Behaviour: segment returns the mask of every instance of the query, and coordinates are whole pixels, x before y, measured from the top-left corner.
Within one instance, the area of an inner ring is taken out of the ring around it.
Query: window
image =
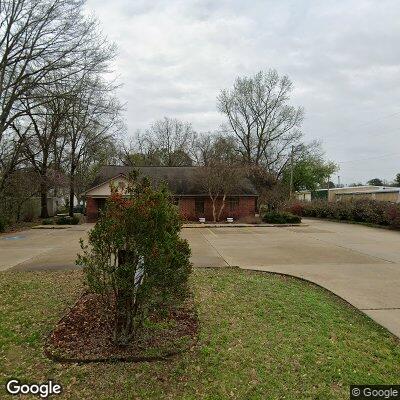
[[[228,199],[229,207],[230,211],[236,211],[239,205],[239,198],[237,197],[232,197]]]
[[[202,214],[204,214],[204,199],[202,198],[196,198],[195,201],[195,212],[197,215]]]

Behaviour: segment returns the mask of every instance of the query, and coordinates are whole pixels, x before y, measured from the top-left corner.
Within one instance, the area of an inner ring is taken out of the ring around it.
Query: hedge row
[[[55,225],[53,224],[62,225],[76,225],[80,223],[80,218],[77,214],[72,217],[68,216],[57,216],[53,218],[42,219],[42,224],[44,225]]]
[[[299,216],[335,219],[368,223],[396,228],[400,228],[400,204],[396,204],[388,202],[383,202],[365,199],[354,199],[350,201],[334,202],[329,202],[322,200],[318,200],[310,202],[298,202],[294,203],[288,207],[288,211]]]
[[[301,217],[288,212],[287,212],[270,211],[265,213],[262,217],[263,222],[277,224],[296,224],[301,223]]]

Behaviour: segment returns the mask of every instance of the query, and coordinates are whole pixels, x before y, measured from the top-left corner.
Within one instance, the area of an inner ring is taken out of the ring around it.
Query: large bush
[[[80,219],[78,216],[74,215],[73,217],[68,216],[64,216],[56,217],[55,219],[55,223],[58,225],[76,225],[80,223]]]
[[[301,217],[297,215],[292,214],[288,212],[287,212],[268,211],[270,212],[265,212],[265,213],[262,218],[263,221],[268,223],[281,224],[285,224],[300,223],[301,221]]]
[[[393,205],[393,204],[389,206],[387,210],[387,214],[389,225],[390,225],[394,228],[400,229],[400,206],[398,205]]]
[[[83,266],[87,284],[91,290],[102,295],[113,324],[114,339],[117,344],[124,345],[137,338],[150,310],[165,312],[185,299],[188,294],[188,278],[191,271],[190,256],[190,249],[187,241],[180,238],[181,221],[177,209],[170,201],[170,195],[166,189],[153,189],[146,179],[140,180],[132,174],[127,188],[122,191],[114,188],[105,209],[94,228],[89,232],[89,246],[82,245],[84,254],[78,258],[77,263]]]
[[[6,219],[1,215],[0,216],[0,233],[5,231],[7,225],[6,223]]]
[[[400,205],[387,202],[383,202],[366,199],[353,199],[348,201],[333,202],[329,202],[321,200],[317,200],[312,202],[296,202],[287,207],[287,210],[297,215],[301,215],[307,217],[325,218],[358,222],[369,223],[378,225],[389,226],[396,228],[400,228]]]

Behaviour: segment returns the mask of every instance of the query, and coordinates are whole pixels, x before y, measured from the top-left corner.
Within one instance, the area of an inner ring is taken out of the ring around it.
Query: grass
[[[0,274],[0,398],[7,398],[4,392],[4,381],[11,377],[17,377],[26,382],[43,381],[52,378],[65,387],[62,398],[75,399],[179,399],[348,399],[348,386],[353,383],[397,383],[400,375],[400,342],[371,320],[322,289],[298,280],[269,274],[231,269],[194,269],[192,284],[200,319],[199,343],[192,351],[168,361],[135,364],[125,363],[116,364],[62,365],[48,360],[42,353],[43,339],[68,306],[72,304],[82,289],[80,272],[5,272]]]

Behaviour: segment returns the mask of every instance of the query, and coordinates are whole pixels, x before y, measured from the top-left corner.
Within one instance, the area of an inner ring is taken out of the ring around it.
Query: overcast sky
[[[303,130],[306,140],[321,139],[328,158],[340,164],[341,170],[338,174],[342,183],[363,182],[375,176],[391,180],[400,169],[400,0],[323,1],[245,0],[220,1],[196,0],[88,0],[87,8],[96,15],[109,39],[118,45],[119,54],[114,67],[123,86],[119,97],[126,105],[126,119],[129,135],[164,116],[174,117],[191,122],[197,131],[216,130],[225,119],[216,111],[216,97],[221,89],[231,87],[237,75],[251,75],[260,70],[275,68],[281,74],[288,74],[295,86],[291,104],[304,106],[306,114]]]

